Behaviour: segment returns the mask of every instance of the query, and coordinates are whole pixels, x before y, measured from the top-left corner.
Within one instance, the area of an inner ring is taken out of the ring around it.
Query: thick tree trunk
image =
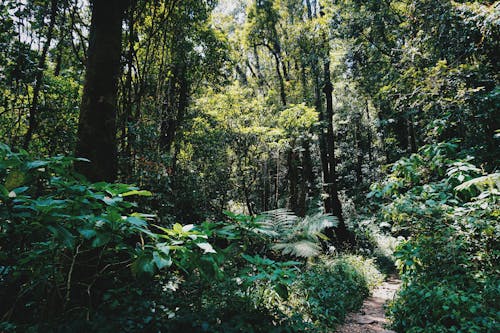
[[[76,152],[76,156],[89,159],[91,163],[76,163],[76,169],[92,181],[114,181],[117,176],[117,150],[116,127],[116,105],[118,78],[120,73],[120,61],[122,46],[122,19],[129,2],[121,0],[93,0],[92,5],[92,16],[87,57],[86,77],[81,105]]]

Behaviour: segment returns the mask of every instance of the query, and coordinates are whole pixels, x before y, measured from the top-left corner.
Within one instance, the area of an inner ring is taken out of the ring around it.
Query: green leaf
[[[216,253],[216,252],[213,248],[209,243],[196,243],[197,246],[201,248],[204,252],[205,254],[208,253]]]
[[[37,161],[28,162],[26,165],[27,169],[34,169],[39,168],[45,166],[49,164],[49,162],[47,161],[35,160]]]
[[[74,244],[74,236],[65,228],[59,225],[52,225],[54,226],[49,226],[47,227],[52,233],[56,239],[62,240],[64,245],[70,248],[73,248]]]
[[[154,251],[153,254],[153,259],[156,265],[160,270],[164,268],[165,267],[171,266],[172,262],[172,260],[169,256],[164,254],[165,253],[160,253],[156,251]]]
[[[92,243],[92,247],[100,247],[108,243],[111,239],[111,235],[107,233],[98,233]]]
[[[131,224],[135,226],[142,227],[148,226],[147,225],[147,223],[142,219],[134,216],[130,216],[126,218],[126,221]]]
[[[2,185],[0,183],[0,192],[3,196],[7,196],[9,195],[9,191]]]
[[[96,235],[96,231],[91,229],[80,229],[79,232],[85,239],[90,239]]]
[[[120,194],[121,197],[125,197],[134,195],[141,196],[152,196],[152,194],[150,191],[144,190],[134,190],[130,191],[123,193]]]
[[[155,269],[155,264],[154,260],[152,260],[151,256],[146,254],[144,254],[140,256],[132,263],[131,267],[133,274],[138,275],[144,274],[148,274],[150,275],[154,273]]]

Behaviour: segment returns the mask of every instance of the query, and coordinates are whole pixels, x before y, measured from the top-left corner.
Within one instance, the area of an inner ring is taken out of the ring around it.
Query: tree
[[[85,83],[80,112],[76,152],[77,156],[89,159],[90,163],[81,162],[76,164],[76,169],[92,181],[112,181],[116,179],[118,166],[116,132],[116,105],[118,78],[120,74],[120,61],[122,45],[122,20],[129,3],[128,1],[116,0],[93,0],[92,5],[92,21],[91,21]]]

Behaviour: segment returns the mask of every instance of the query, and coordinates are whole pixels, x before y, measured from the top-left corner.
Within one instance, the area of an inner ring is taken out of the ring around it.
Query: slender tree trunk
[[[134,26],[135,22],[134,15],[137,0],[131,0],[131,4],[129,9],[128,26],[128,41],[127,64],[127,73],[125,87],[126,99],[126,105],[124,106],[125,116],[124,114],[125,123],[123,127],[125,144],[124,154],[126,159],[126,180],[131,179],[133,172],[133,162],[134,158],[133,153],[133,148],[135,144],[135,135],[132,127],[134,122],[133,107],[133,97],[132,76],[132,72],[134,64],[134,55],[135,33]]]
[[[298,209],[298,195],[299,197],[298,188],[298,177],[299,179],[298,165],[299,161],[297,152],[294,149],[294,143],[292,143],[292,147],[289,149],[287,159],[288,168],[288,172],[289,196],[289,209],[293,211],[294,213],[299,214]]]
[[[120,72],[120,61],[122,46],[122,20],[129,3],[128,1],[118,0],[93,0],[92,5],[92,17],[87,58],[86,76],[80,113],[76,156],[90,159],[90,163],[76,163],[76,169],[92,181],[114,181],[117,176],[116,104],[118,80]]]
[[[312,168],[312,163],[310,149],[309,144],[310,146],[308,139],[302,141],[301,165],[302,165],[300,176],[298,192],[299,191],[297,207],[297,216],[305,216],[307,209],[307,198],[312,195],[311,191],[312,185],[314,181],[314,176]]]
[[[65,6],[62,14],[61,17],[61,23],[59,31],[59,39],[58,43],[56,47],[56,55],[54,71],[54,76],[59,77],[62,66],[62,60],[63,50],[65,46],[66,36],[67,32],[66,25],[66,8]]]
[[[335,145],[333,127],[333,96],[332,98],[333,86],[330,77],[330,62],[328,56],[325,58],[324,69],[324,83],[323,92],[325,93],[326,101],[326,111],[324,120],[326,128],[326,145],[329,169],[328,186],[328,191],[327,193],[331,201],[331,211],[327,211],[337,217],[338,223],[334,231],[336,236],[337,241],[341,244],[349,243],[352,244],[353,240],[345,224],[342,211],[342,205],[339,198],[337,186],[336,167],[336,161],[334,153]],[[327,231],[327,235],[331,236],[331,231]]]
[[[368,100],[366,100],[366,106],[365,110],[366,110],[367,123],[369,124],[367,130],[368,142],[368,146],[369,162],[372,163],[373,161],[373,147],[372,149],[373,141],[372,132],[370,126],[371,122],[372,124],[369,109]]]
[[[416,134],[413,122],[413,116],[411,115],[409,115],[408,122],[408,129],[410,146],[410,150],[412,153],[416,153],[418,149],[417,145]]]
[[[276,69],[277,76],[278,76],[280,92],[280,100],[281,98],[282,105],[286,106],[287,104],[285,87],[284,80],[281,70],[280,61],[280,59],[277,53],[273,53],[275,59]]]
[[[307,12],[307,17],[310,19],[312,19],[312,9],[310,0],[305,0],[306,4]]]
[[[262,168],[263,193],[261,207],[262,205],[262,210],[265,211],[269,210],[269,204],[270,188],[269,179],[270,181],[270,176],[268,164],[268,160],[264,160]]]
[[[44,72],[46,61],[48,51],[53,37],[53,33],[58,9],[58,0],[52,0],[51,3],[49,25],[45,43],[43,47],[42,52],[38,60],[36,78],[33,94],[32,102],[29,110],[28,123],[28,129],[24,137],[23,148],[27,149],[38,124],[38,118],[39,96],[42,88]]]
[[[165,115],[161,125],[160,142],[160,150],[163,152],[169,152],[174,141],[176,133],[180,124],[181,124],[188,105],[189,95],[189,84],[187,80],[186,73],[187,69],[185,64],[182,62],[175,65],[174,75],[171,79],[172,81],[172,95],[168,97],[172,101],[176,101],[173,103],[168,103],[167,107],[170,107],[165,111]]]
[[[320,78],[319,65],[317,59],[313,59],[313,70],[315,83],[314,87],[315,91],[315,106],[317,113],[318,111],[320,125],[319,130],[319,137],[320,157],[322,169],[322,188],[324,193],[328,194],[328,184],[331,183],[330,174],[330,169],[328,159],[328,153],[326,141],[325,128],[325,121],[326,123],[325,115],[323,109],[323,104],[321,96]],[[325,212],[332,212],[332,203],[331,198],[327,195],[323,200]]]

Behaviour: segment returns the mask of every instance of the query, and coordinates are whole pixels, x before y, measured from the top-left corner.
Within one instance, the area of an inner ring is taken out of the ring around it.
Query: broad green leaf
[[[42,167],[48,165],[49,163],[48,161],[44,161],[39,160],[37,161],[28,162],[26,165],[26,167],[29,169],[34,169]]]
[[[201,248],[204,252],[205,254],[208,253],[216,253],[216,252],[213,248],[209,243],[196,243],[197,246]]]
[[[123,193],[120,194],[121,197],[125,197],[134,195],[141,196],[152,196],[152,194],[150,191],[144,190],[134,190],[130,191]]]
[[[165,267],[171,266],[172,262],[172,260],[169,256],[162,253],[160,254],[159,252],[155,251],[153,253],[153,259],[156,265],[160,270],[164,268]]]
[[[142,219],[134,216],[130,216],[126,218],[126,221],[131,224],[136,226],[143,227],[147,226],[147,223]]]

